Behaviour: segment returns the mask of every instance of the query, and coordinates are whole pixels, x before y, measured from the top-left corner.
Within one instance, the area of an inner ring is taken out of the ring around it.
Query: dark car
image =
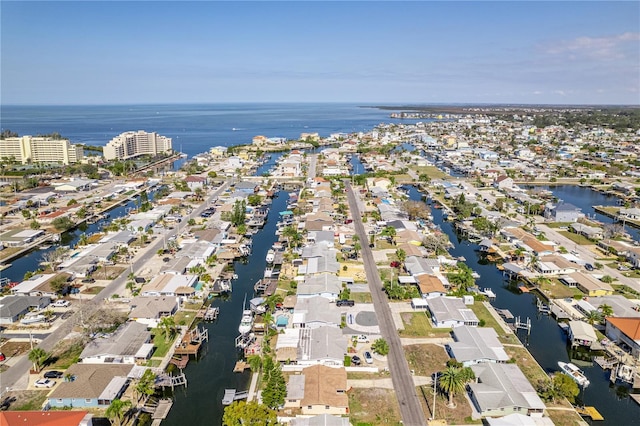
[[[588,263],[586,264],[585,265],[585,269],[589,271],[593,271],[594,269],[593,265],[592,265]]]
[[[93,278],[86,278],[81,281],[83,283],[95,283],[95,279]]]
[[[48,371],[44,373],[43,377],[46,378],[53,379],[57,379],[63,377],[64,372],[53,370],[52,371]]]
[[[339,300],[336,302],[336,306],[340,307],[342,306],[346,306],[351,307],[355,305],[355,301],[354,300],[350,300],[342,299],[344,300]]]
[[[351,362],[352,364],[357,366],[361,365],[361,360],[359,356],[355,355],[351,357]]]

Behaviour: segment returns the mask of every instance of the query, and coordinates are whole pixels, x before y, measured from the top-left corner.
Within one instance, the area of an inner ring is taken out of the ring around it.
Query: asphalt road
[[[0,375],[0,385],[1,389],[12,388],[23,389],[27,387],[27,378],[26,374],[32,365],[26,356],[24,357],[11,367]],[[74,326],[78,321],[79,313],[75,313],[40,342],[38,346],[48,352],[52,350],[58,342],[62,340],[71,333]],[[121,275],[110,283],[98,294],[92,299],[86,302],[90,304],[97,304],[117,293],[123,291],[130,270],[126,269]],[[156,238],[145,250],[145,251],[133,264],[133,269],[138,270],[143,267],[149,259],[154,256],[164,243],[164,238]],[[211,200],[225,190],[230,183],[228,180],[216,190],[199,206],[195,208],[188,216],[184,217],[180,224],[183,225],[191,218],[195,218],[209,205]],[[179,226],[172,230],[167,230],[166,236],[170,237],[177,234],[183,227]]]
[[[371,250],[366,243],[368,239],[361,218],[356,197],[349,182],[345,181],[347,196],[356,232],[363,243],[361,253],[368,282],[374,306],[379,322],[381,333],[389,345],[388,363],[393,385],[398,401],[402,418],[404,424],[414,426],[425,425],[426,421],[416,390],[413,378],[406,360],[401,342],[397,332],[387,300],[382,288],[382,283]]]

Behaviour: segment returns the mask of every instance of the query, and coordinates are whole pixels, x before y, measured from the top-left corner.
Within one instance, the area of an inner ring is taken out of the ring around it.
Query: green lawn
[[[350,298],[356,302],[357,303],[372,303],[372,298],[370,293],[366,292],[351,292]]]
[[[423,166],[421,167],[416,166],[410,168],[415,171],[418,175],[423,174],[427,175],[432,179],[445,179],[451,177],[436,167],[434,166]]]
[[[430,320],[424,311],[418,312],[407,312],[401,314],[405,329],[398,332],[401,337],[449,337],[451,329],[445,328],[442,329],[434,328],[431,324]]]
[[[153,339],[153,343],[156,349],[151,357],[157,357],[161,358],[166,355],[170,347],[173,342],[173,339],[167,341],[164,336],[157,329]]]
[[[195,321],[196,311],[178,311],[174,316],[175,324],[178,325],[184,325],[189,326],[193,323],[194,319]]]
[[[559,231],[558,233],[564,236],[569,239],[576,244],[581,245],[595,245],[592,241],[585,237],[581,235],[577,234],[567,231]]]

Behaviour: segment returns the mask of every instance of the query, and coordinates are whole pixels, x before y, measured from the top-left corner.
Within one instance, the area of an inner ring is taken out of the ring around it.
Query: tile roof
[[[611,317],[606,320],[613,325],[630,338],[636,341],[640,341],[640,318],[618,317]]]

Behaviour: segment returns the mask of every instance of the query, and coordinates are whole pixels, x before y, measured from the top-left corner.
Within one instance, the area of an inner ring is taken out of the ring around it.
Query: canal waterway
[[[526,189],[541,189],[550,191],[557,199],[574,205],[580,208],[582,212],[590,218],[608,224],[613,223],[614,219],[596,212],[592,207],[598,205],[619,207],[618,203],[619,199],[618,197],[601,193],[590,188],[576,185],[559,185],[557,186],[527,186]],[[625,225],[625,231],[631,235],[634,240],[640,241],[640,229]]]
[[[583,369],[591,384],[587,389],[581,392],[580,397],[586,406],[595,406],[605,419],[597,425],[640,425],[640,406],[628,397],[628,386],[611,386],[608,379],[609,374],[595,364],[582,362],[569,357],[566,336],[552,317],[538,313],[536,305],[536,295],[529,293],[521,293],[517,290],[510,290],[508,284],[501,272],[492,264],[481,258],[478,251],[478,245],[461,238],[456,233],[452,222],[448,222],[444,219],[442,209],[432,209],[433,220],[448,236],[453,245],[449,251],[453,257],[464,257],[466,264],[481,276],[476,281],[479,288],[491,288],[497,296],[492,305],[501,309],[508,309],[515,316],[520,316],[521,320],[530,319],[532,325],[530,335],[524,330],[518,331],[518,337],[531,353],[544,370],[548,373],[559,371],[557,361],[578,363]],[[414,187],[410,187],[409,196],[411,200],[422,200],[422,194]]]
[[[169,415],[163,424],[168,426],[197,425],[218,425],[222,423],[223,407],[221,403],[225,388],[234,388],[240,391],[248,389],[250,377],[249,369],[244,373],[232,373],[240,352],[235,348],[235,339],[239,334],[238,329],[245,299],[250,300],[254,295],[253,285],[263,276],[266,265],[266,253],[277,240],[276,232],[276,224],[279,218],[279,212],[286,209],[288,193],[280,190],[271,205],[265,227],[253,236],[253,250],[246,262],[236,261],[234,265],[238,279],[234,280],[232,292],[229,297],[216,298],[211,305],[221,308],[216,322],[200,324],[208,329],[209,341],[205,343],[198,361],[191,360],[185,371],[189,387],[176,390],[174,394],[174,404]]]

